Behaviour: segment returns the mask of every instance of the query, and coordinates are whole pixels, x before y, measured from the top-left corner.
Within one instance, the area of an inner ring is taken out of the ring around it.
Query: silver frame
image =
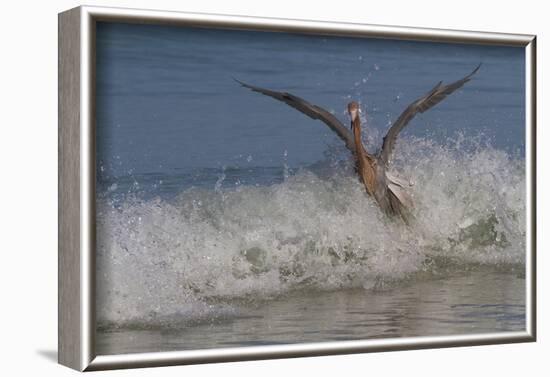
[[[359,353],[429,348],[511,343],[536,341],[536,36],[511,34],[415,28],[253,17],[82,6],[59,14],[59,260],[58,363],[80,371],[250,360]],[[95,87],[95,26],[97,21],[162,24],[215,28],[286,32],[453,43],[501,45],[524,47],[526,63],[526,181],[527,188],[526,261],[526,331],[469,335],[381,339],[213,349],[116,355],[95,355]]]

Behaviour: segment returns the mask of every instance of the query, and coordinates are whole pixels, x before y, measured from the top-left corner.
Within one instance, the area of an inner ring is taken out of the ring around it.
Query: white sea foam
[[[478,263],[498,266],[523,263],[525,251],[525,184],[524,161],[485,145],[463,145],[461,139],[444,146],[425,139],[406,139],[399,142],[395,165],[400,176],[414,183],[410,191],[415,203],[413,224],[409,227],[386,218],[355,177],[349,163],[343,165],[329,160],[318,168],[303,169],[285,178],[284,182],[269,186],[239,186],[227,191],[217,184],[215,190],[191,189],[181,192],[175,200],[152,199],[147,201],[131,194],[115,206],[109,200],[101,199],[98,204],[98,318],[100,323],[115,324],[202,321],[233,314],[232,299],[267,299],[298,289],[326,290],[377,286],[381,282],[399,280],[430,269],[442,261],[461,266]]]

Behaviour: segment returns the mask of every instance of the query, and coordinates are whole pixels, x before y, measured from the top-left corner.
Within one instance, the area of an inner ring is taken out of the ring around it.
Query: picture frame
[[[536,36],[525,35],[371,25],[204,14],[82,6],[59,14],[59,245],[58,354],[60,364],[82,371],[266,359],[447,347],[528,342],[536,341],[536,54]],[[220,29],[285,32],[300,34],[451,43],[460,44],[522,47],[525,52],[525,156],[526,201],[525,320],[525,331],[484,334],[393,338],[222,348],[179,351],[102,355],[96,354],[96,169],[96,26],[98,22],[163,25]]]

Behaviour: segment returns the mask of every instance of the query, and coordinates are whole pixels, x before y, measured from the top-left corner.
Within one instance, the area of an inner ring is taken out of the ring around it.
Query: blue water
[[[160,26],[98,23],[97,28],[97,296],[100,352],[111,353],[392,337],[517,331],[525,328],[525,112],[524,51],[520,48],[445,44],[243,31],[213,30]],[[391,170],[412,184],[408,190],[415,204],[411,226],[387,220],[356,178],[351,157],[341,141],[324,125],[279,102],[241,87],[232,78],[267,88],[288,91],[333,112],[347,125],[346,104],[353,99],[362,104],[366,149],[375,152],[390,124],[410,102],[424,94],[439,81],[452,82],[471,72],[481,62],[482,66],[471,82],[426,113],[418,115],[399,137]]]
[[[460,131],[465,137],[476,136],[507,152],[519,154],[524,153],[524,53],[521,48],[442,44],[436,43],[314,36],[280,33],[198,29],[162,26],[98,23],[97,34],[97,149],[99,187],[104,190],[122,176],[142,184],[143,191],[168,194],[189,186],[214,185],[224,167],[241,168],[247,183],[269,184],[280,179],[283,166],[294,168],[309,166],[323,160],[329,146],[342,144],[324,124],[315,121],[283,104],[240,87],[232,78],[268,88],[288,91],[334,112],[347,125],[346,104],[353,99],[361,102],[373,144],[377,148],[388,126],[410,102],[425,93],[439,81],[449,82],[463,77],[481,62],[483,66],[473,80],[438,106],[414,119],[403,135],[425,136],[440,142]],[[238,178],[227,177],[226,185],[239,183]],[[118,190],[128,190],[118,182]]]

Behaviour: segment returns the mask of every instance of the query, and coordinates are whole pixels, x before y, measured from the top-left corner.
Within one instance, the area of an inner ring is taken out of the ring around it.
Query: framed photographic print
[[[535,36],[519,35],[92,7],[78,7],[59,15],[59,363],[78,370],[89,370],[535,341]]]

